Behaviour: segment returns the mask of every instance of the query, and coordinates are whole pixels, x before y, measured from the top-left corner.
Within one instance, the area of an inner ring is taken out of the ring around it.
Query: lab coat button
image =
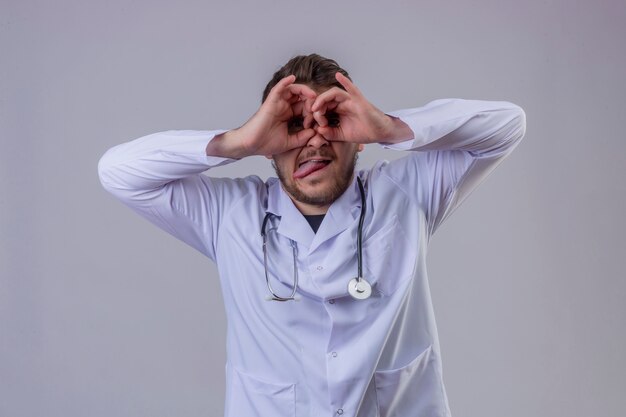
[[[334,352],[331,353],[332,357],[337,357],[337,352],[332,351]]]
[[[323,270],[323,266],[317,266],[317,270],[319,271]]]
[[[343,410],[344,409],[340,408],[335,412],[339,415],[342,415],[343,414]]]
[[[335,300],[334,299],[330,299],[329,302],[330,304],[334,304],[335,302]]]

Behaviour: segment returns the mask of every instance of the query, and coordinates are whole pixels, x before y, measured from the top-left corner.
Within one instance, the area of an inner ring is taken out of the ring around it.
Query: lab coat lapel
[[[277,229],[277,233],[295,241],[309,249],[315,235],[311,227],[302,214],[293,203],[280,184],[280,181],[276,178],[272,178],[268,188],[268,206],[267,211],[272,213],[280,217],[280,222]]]
[[[358,173],[355,172],[352,182],[341,196],[332,203],[311,243],[309,253],[313,252],[317,248],[325,242],[347,229],[360,215],[361,201],[356,177]]]

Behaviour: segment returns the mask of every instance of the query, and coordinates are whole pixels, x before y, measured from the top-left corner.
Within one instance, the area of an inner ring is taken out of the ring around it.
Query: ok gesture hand
[[[318,96],[311,107],[317,126],[316,131],[330,141],[341,141],[366,144],[376,142],[397,142],[413,138],[413,133],[405,123],[384,113],[368,101],[359,90],[349,79],[338,71],[334,77],[344,87],[345,91],[337,87],[333,87]]]
[[[240,158],[253,155],[262,155],[269,156],[282,153],[297,148],[305,146],[308,140],[315,135],[314,129],[310,127],[314,118],[309,109],[317,95],[310,87],[302,84],[295,84],[295,75],[289,75],[278,82],[271,90],[266,99],[254,115],[242,126],[238,128],[217,136],[207,145],[206,151],[207,155]],[[296,126],[292,126],[294,120],[301,121]]]

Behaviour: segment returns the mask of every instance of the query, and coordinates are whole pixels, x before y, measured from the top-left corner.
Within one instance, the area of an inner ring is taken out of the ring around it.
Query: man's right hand
[[[280,80],[271,90],[266,99],[257,112],[241,127],[224,133],[213,138],[206,147],[206,155],[239,159],[247,156],[262,155],[269,157],[303,146],[315,135],[315,131],[310,127],[313,121],[313,116],[310,110],[317,95],[311,88],[302,84],[294,84],[296,77],[291,75]]]

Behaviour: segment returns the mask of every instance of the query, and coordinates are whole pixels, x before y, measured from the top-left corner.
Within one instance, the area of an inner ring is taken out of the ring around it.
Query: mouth
[[[333,160],[326,158],[313,158],[304,161],[299,164],[298,168],[294,171],[293,176],[294,179],[301,179],[310,175],[314,173],[325,169]]]

